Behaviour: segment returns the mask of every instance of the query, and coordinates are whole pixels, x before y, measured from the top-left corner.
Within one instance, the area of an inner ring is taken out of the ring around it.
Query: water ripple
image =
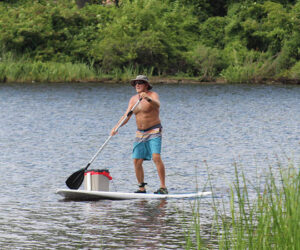
[[[83,84],[38,84],[26,85],[20,84],[0,85],[0,147],[1,151],[0,164],[1,174],[0,183],[3,190],[0,195],[0,249],[100,249],[184,249],[184,230],[189,228],[191,220],[191,206],[195,200],[130,201],[64,202],[54,193],[57,188],[64,188],[66,178],[73,172],[86,165],[89,160],[105,140],[112,128],[126,109],[129,97],[135,92],[129,85]],[[158,91],[161,99],[161,116],[163,124],[163,157],[166,167],[168,188],[171,193],[194,192],[197,187],[207,189],[208,173],[217,198],[227,199],[229,194],[229,186],[234,178],[234,164],[238,163],[239,169],[244,169],[247,178],[254,183],[259,176],[263,176],[265,169],[278,161],[285,162],[290,158],[299,164],[300,120],[300,86],[205,85],[157,85],[153,88]],[[93,168],[109,168],[114,179],[110,189],[117,191],[134,191],[137,186],[130,156],[135,128],[134,121],[130,121],[126,127],[121,128],[118,136],[114,137],[94,163]],[[201,201],[202,238],[209,239],[213,215],[210,198]],[[155,166],[150,162],[144,163],[146,180],[149,184],[148,191],[153,192],[159,184]]]

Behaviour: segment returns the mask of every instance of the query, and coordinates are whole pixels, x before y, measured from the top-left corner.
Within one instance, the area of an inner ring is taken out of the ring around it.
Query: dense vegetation
[[[127,0],[117,1],[119,6],[101,4],[101,1],[89,1],[83,8],[79,8],[75,0],[25,0],[21,1],[0,1],[0,81],[9,81],[18,80],[22,81],[35,80],[45,81],[58,80],[88,80],[119,75],[125,72],[137,73],[146,72],[153,75],[166,76],[194,77],[204,81],[222,78],[230,82],[260,81],[264,79],[276,79],[283,78],[296,79],[300,78],[300,1],[279,0],[275,1],[221,0],[212,1],[182,0]],[[81,71],[80,76],[68,77],[74,69]],[[64,66],[64,70],[56,69]],[[56,71],[61,71],[61,77]]]

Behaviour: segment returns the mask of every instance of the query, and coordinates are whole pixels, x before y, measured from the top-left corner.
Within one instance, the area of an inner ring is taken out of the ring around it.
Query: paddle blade
[[[71,175],[66,181],[66,185],[71,189],[78,189],[81,185],[84,179],[84,173],[86,168],[83,168],[79,170]]]

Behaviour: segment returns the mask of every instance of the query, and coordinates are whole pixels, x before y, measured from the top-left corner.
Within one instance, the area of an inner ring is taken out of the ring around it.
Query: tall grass
[[[66,62],[68,63],[31,61],[25,58],[21,58],[17,60],[12,56],[7,56],[0,58],[0,82],[56,82],[99,81],[109,79],[117,81],[127,81],[140,74],[144,74],[150,77],[153,75],[153,68],[147,69],[139,69],[139,67],[134,67],[130,66],[122,69],[114,69],[110,72],[106,73],[101,68],[97,69],[83,63],[74,63]]]
[[[288,76],[294,79],[300,79],[300,61],[299,61],[290,69],[289,74]]]
[[[118,68],[114,69],[113,69],[111,74],[113,78],[113,79],[121,81],[127,81],[136,77],[136,76],[141,74],[146,75],[149,77],[153,76],[154,67],[148,68],[150,69],[145,68],[141,68],[138,66],[129,65],[128,67],[123,67],[123,69]]]
[[[23,60],[4,60],[0,62],[0,81],[3,82],[71,82],[84,80],[87,81],[95,80],[97,78],[94,70],[85,64],[60,63],[56,62],[34,62]]]
[[[260,82],[264,79],[273,78],[276,74],[276,70],[277,64],[270,59],[259,59],[257,62],[253,61],[251,58],[247,60],[241,65],[232,65],[225,69],[220,73],[220,76],[224,78],[228,83],[251,83]]]
[[[213,199],[215,218],[215,226],[212,230],[212,236],[212,241],[217,240],[216,248],[224,249],[300,249],[300,211],[299,207],[300,201],[300,169],[290,165],[287,169],[280,167],[279,173],[270,168],[268,174],[261,183],[262,186],[255,187],[255,198],[250,197],[250,192],[251,185],[243,173],[239,174],[236,166],[235,171],[235,180],[231,189],[231,195],[230,204],[224,204],[218,205],[216,199]],[[199,220],[194,219],[199,217],[199,212],[194,209],[194,215],[193,228],[200,228]],[[195,249],[190,247],[192,239],[196,236],[186,238],[186,249]],[[202,249],[200,243],[196,242],[194,244],[195,248]],[[197,235],[199,230],[194,230]],[[229,206],[229,210],[224,208]]]

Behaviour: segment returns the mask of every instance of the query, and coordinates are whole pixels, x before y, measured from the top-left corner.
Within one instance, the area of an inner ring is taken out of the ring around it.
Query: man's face
[[[148,89],[148,83],[144,81],[136,81],[135,84],[135,86],[137,93],[146,92]]]

